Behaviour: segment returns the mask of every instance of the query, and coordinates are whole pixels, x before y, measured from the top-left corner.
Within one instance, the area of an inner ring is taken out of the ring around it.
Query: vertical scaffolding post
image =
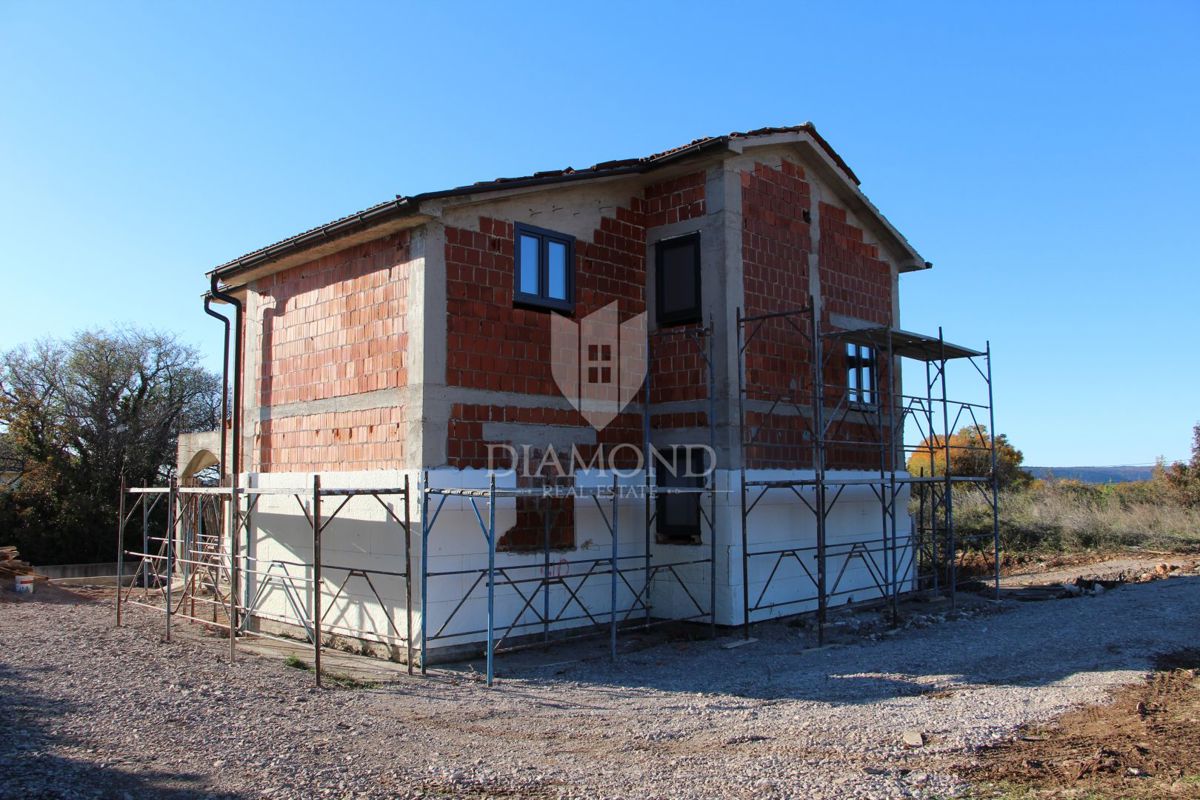
[[[124,475],[122,474],[120,481],[118,508],[117,543],[117,568],[116,617],[116,626],[120,627],[122,623],[122,600],[124,565],[124,542],[125,520],[125,500],[126,492]],[[149,552],[144,547],[143,552]]]
[[[495,620],[495,505],[496,492],[495,477],[494,471],[489,477],[487,545],[488,545],[487,617],[487,651],[486,666],[487,674],[486,678],[488,687],[493,686],[494,676]]]
[[[412,557],[410,476],[406,471],[404,479],[404,526],[405,548],[405,580],[406,626],[405,640],[406,650],[406,668],[409,675],[413,675],[413,642],[412,575],[413,570]]]
[[[142,533],[143,545],[141,553],[143,562],[147,559],[150,551],[149,520],[150,509],[146,499],[148,495],[143,495],[140,499],[142,510]],[[142,578],[144,585],[148,580],[148,574],[143,570],[141,570]],[[148,488],[148,483],[144,482],[144,488]]]
[[[745,437],[739,433],[739,445],[740,499],[743,613],[743,639],[750,639],[750,604],[747,506],[746,463],[747,458]],[[741,306],[736,309],[736,344],[738,352],[738,400],[739,432],[745,425],[744,395],[746,378],[744,362],[745,358],[744,323]]]
[[[229,628],[229,652],[228,656],[230,665],[235,662],[236,639],[238,630],[237,613],[237,599],[233,579],[233,574],[235,554],[232,548],[235,538],[233,528],[240,524],[240,503],[237,495],[236,488],[231,488],[227,506],[229,510],[222,521],[230,525],[230,574],[231,580],[229,592],[228,614]],[[246,604],[248,613],[250,604]],[[220,541],[224,539],[222,534]]]
[[[891,555],[891,578],[892,590],[891,595],[892,623],[895,627],[899,622],[899,604],[900,584],[897,527],[898,510],[897,505],[898,496],[896,478],[896,471],[900,465],[898,464],[896,411],[896,385],[900,383],[901,377],[893,351],[892,333],[890,326],[887,335],[888,370],[888,438],[887,449],[889,484],[888,492],[890,515]],[[909,547],[914,565],[917,557],[911,541]],[[901,402],[903,402],[903,391],[901,391]],[[903,436],[902,429],[898,435]]]
[[[928,485],[929,503],[929,528],[931,555],[933,570],[933,595],[940,594],[941,566],[939,555],[937,521],[938,505],[936,501],[936,490],[933,481],[936,476],[935,461],[936,457],[937,439],[934,426],[935,422],[933,407],[933,374],[928,360],[925,364],[926,378],[926,442],[929,460],[929,475],[930,481]]]
[[[644,386],[643,430],[644,486],[644,516],[645,520],[644,541],[644,582],[643,586],[644,600],[644,624],[649,625],[651,618],[650,599],[652,568],[652,555],[651,528],[654,523],[656,510],[651,506],[655,501],[652,496],[656,470],[651,452],[651,397],[653,365],[652,331],[647,331],[645,355],[646,361],[646,376]]]
[[[709,448],[714,460],[709,478],[709,494],[710,516],[709,522],[710,548],[710,635],[715,639],[717,634],[716,613],[717,591],[716,585],[717,577],[717,545],[716,541],[717,509],[716,414],[716,383],[714,357],[714,322],[710,314],[706,340],[708,384],[708,406]]]
[[[422,533],[421,538],[421,589],[420,594],[422,605],[420,629],[420,643],[421,675],[427,675],[427,636],[429,605],[428,592],[428,551],[429,529],[429,502],[428,498],[429,472],[425,470],[420,484],[418,488],[421,498],[422,507],[421,512]]]
[[[189,600],[189,615],[195,618],[195,587],[191,584],[195,579],[196,570],[192,563],[199,555],[197,548],[198,535],[201,541],[203,536],[203,499],[201,495],[186,499],[189,510],[189,519],[195,511],[194,523],[189,526],[190,532],[185,549],[185,568],[187,575],[185,583]]]
[[[230,532],[230,618],[229,655],[230,663],[234,663],[237,633],[240,627],[239,612],[240,565],[240,539],[243,522],[243,516],[241,512],[241,496],[235,474],[233,479],[230,494],[230,504],[233,523]],[[248,614],[250,605],[247,601],[246,606]],[[249,517],[249,507],[245,515]]]
[[[619,527],[618,522],[619,514],[618,495],[619,487],[618,476],[614,467],[614,473],[612,479],[612,492],[611,507],[612,523],[611,527],[612,541],[610,561],[611,574],[610,591],[611,616],[610,621],[610,658],[615,662],[617,657],[617,633],[618,621],[617,592],[619,575],[618,568]]]
[[[945,456],[944,481],[944,495],[943,502],[948,540],[947,545],[947,554],[949,565],[949,589],[952,609],[956,607],[957,571],[956,557],[957,549],[953,519],[952,468],[952,447],[949,417],[949,403],[947,387],[948,379],[946,368],[945,343],[942,329],[939,325],[939,364],[941,379],[941,400],[943,419],[943,429]]]
[[[644,452],[647,459],[643,476],[644,484],[644,511],[645,521],[644,544],[644,582],[643,586],[644,600],[644,624],[649,625],[651,617],[650,600],[651,578],[651,528],[654,523],[654,514],[651,507],[654,502],[652,465],[653,461],[649,455],[650,451],[648,445]]]
[[[177,487],[176,479],[172,478],[170,483],[167,513],[166,538],[166,604],[165,627],[165,638],[167,642],[171,642],[171,619],[173,611],[172,600],[172,592],[174,573],[175,527],[176,517]]]
[[[890,407],[893,399],[892,385],[893,375],[893,361],[891,355],[891,339],[889,326],[886,347],[882,355],[877,348],[873,348],[876,365],[876,374],[872,389],[871,399],[875,405],[876,411],[875,416],[878,441],[878,469],[879,485],[872,487],[880,503],[881,525],[880,541],[882,550],[882,599],[886,602],[894,592],[892,587],[896,581],[894,572],[895,560],[893,551],[896,542],[891,538],[889,524],[890,510],[894,504],[894,497],[890,490],[894,487],[894,480],[888,481],[889,474],[894,477],[895,463],[889,451],[891,415],[884,416],[885,397]],[[884,391],[882,378],[886,364],[887,387]]]
[[[826,571],[826,507],[825,463],[824,380],[823,371],[824,359],[820,326],[820,311],[814,296],[810,301],[812,310],[811,316],[813,351],[813,405],[814,427],[813,457],[816,497],[818,612],[818,643],[823,646],[828,601],[826,587],[827,580]]]
[[[551,514],[553,510],[553,505],[551,499],[547,494],[546,489],[549,484],[543,479],[543,495],[541,499],[543,538],[543,554],[542,577],[539,585],[542,596],[542,611],[541,615],[543,644],[548,646],[550,635],[550,586]]]
[[[322,589],[321,548],[321,482],[319,474],[315,474],[313,480],[312,511],[312,522],[314,557],[313,568],[313,632],[314,662],[316,686],[321,687],[322,623],[322,610],[321,599]]]
[[[986,344],[986,377],[988,396],[989,426],[991,451],[991,481],[990,486],[992,495],[994,562],[994,585],[995,599],[1000,600],[1000,550],[999,527],[999,493],[997,463],[997,433],[995,427],[992,370],[992,357],[989,340]]]

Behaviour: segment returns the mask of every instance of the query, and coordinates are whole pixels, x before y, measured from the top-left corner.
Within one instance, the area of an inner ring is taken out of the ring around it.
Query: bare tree
[[[13,517],[6,527],[31,558],[42,560],[111,558],[111,531],[121,477],[131,486],[168,480],[174,467],[175,443],[179,433],[216,428],[221,388],[219,377],[201,368],[198,352],[169,334],[131,329],[83,332],[66,341],[45,340],[11,350],[0,357],[0,429],[11,457],[21,463],[21,477],[4,501]]]

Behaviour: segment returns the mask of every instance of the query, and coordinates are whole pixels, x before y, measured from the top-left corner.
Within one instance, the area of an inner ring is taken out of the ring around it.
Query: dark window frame
[[[878,350],[872,346],[853,343],[848,343],[845,354],[846,364],[848,401],[851,406],[862,408],[877,408],[879,396],[878,373]]]
[[[659,544],[678,545],[685,546],[702,544],[703,534],[702,492],[669,495],[663,494],[656,497],[655,517],[656,539]],[[677,488],[706,488],[706,479],[704,475],[690,476],[671,475],[664,465],[659,465],[655,477],[657,486],[665,486]],[[672,501],[678,502],[684,500],[695,505],[694,523],[675,523],[670,520],[668,514],[668,503]],[[680,461],[693,451],[673,449],[672,460],[677,473],[681,471]],[[697,465],[693,460],[692,471],[696,471]],[[665,477],[671,482],[666,484],[661,481]]]
[[[656,245],[655,261],[656,281],[656,321],[659,326],[670,326],[700,323],[703,318],[702,308],[701,265],[701,233],[697,231],[692,233],[660,240]],[[665,255],[668,250],[685,245],[694,245],[694,261],[693,265],[695,293],[693,306],[679,311],[669,312],[664,311],[664,302],[666,295],[664,264]]]
[[[513,254],[514,262],[514,305],[558,311],[574,315],[576,279],[575,237],[555,231],[518,222],[514,224]],[[537,238],[539,255],[538,274],[538,290],[536,294],[521,291],[521,236]],[[548,293],[549,277],[549,245],[552,241],[565,245],[566,251],[565,299],[550,297]]]

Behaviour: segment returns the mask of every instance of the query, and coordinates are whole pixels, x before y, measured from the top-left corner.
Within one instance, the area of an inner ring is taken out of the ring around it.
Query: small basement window
[[[655,519],[658,543],[688,545],[701,543],[701,503],[703,495],[699,492],[660,494],[656,497],[656,508]],[[661,488],[679,488],[696,489],[705,487],[703,454],[684,448],[673,448],[669,459],[666,453],[661,454],[667,463],[656,464],[656,485]],[[689,471],[688,456],[690,451],[692,456]]]
[[[658,324],[666,326],[700,322],[702,318],[701,307],[701,278],[700,233],[693,234],[664,240],[658,243],[656,249],[656,308]]]
[[[575,283],[575,237],[528,225],[517,223],[515,227],[515,280],[514,303],[522,305],[545,308],[571,313],[574,311]]]
[[[846,351],[846,359],[848,378],[848,399],[851,404],[872,406],[876,403],[877,367],[876,350],[870,346],[848,343]]]

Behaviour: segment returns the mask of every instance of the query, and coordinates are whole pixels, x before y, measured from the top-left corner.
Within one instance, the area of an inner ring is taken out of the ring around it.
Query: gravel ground
[[[1049,719],[1074,705],[1101,702],[1112,687],[1138,681],[1157,653],[1200,644],[1200,577],[1184,576],[1068,600],[1006,604],[1003,608],[836,647],[803,650],[810,632],[781,624],[758,627],[756,642],[728,650],[713,641],[668,642],[627,654],[615,665],[601,658],[562,663],[571,651],[552,651],[556,665],[530,657],[499,661],[502,678],[491,692],[458,672],[438,671],[427,679],[407,677],[379,689],[312,689],[308,675],[275,659],[246,657],[230,670],[221,641],[182,637],[163,644],[155,613],[130,607],[127,627],[113,628],[111,605],[77,601],[59,590],[0,605],[0,700],[6,732],[0,736],[0,797],[40,798],[359,797],[423,796],[892,798],[945,796],[963,787],[942,768],[972,747],[1008,737],[1019,724]],[[925,735],[924,747],[905,749],[902,735],[915,728]]]

